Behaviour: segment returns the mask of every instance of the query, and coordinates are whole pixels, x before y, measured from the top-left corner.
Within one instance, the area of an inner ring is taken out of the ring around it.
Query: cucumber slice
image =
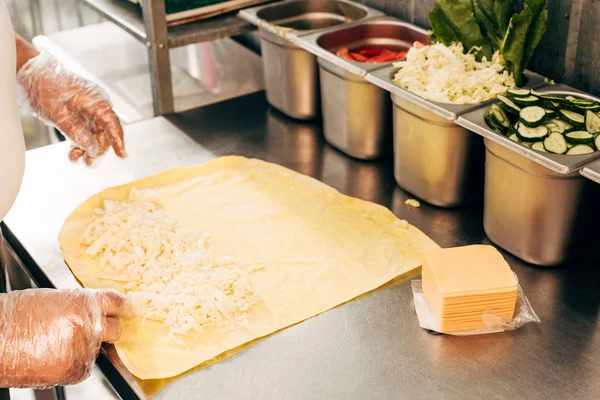
[[[563,120],[571,124],[576,127],[583,127],[585,122],[585,117],[581,114],[572,111],[561,109],[559,111],[558,109],[558,114],[562,120]]]
[[[600,111],[600,105],[594,105],[592,106],[576,106],[577,110],[581,112],[586,111],[591,111],[596,112]]]
[[[585,117],[585,121],[586,129],[588,132],[593,133],[600,132],[600,116],[595,113],[591,111],[586,111]]]
[[[577,155],[593,153],[594,149],[590,146],[586,144],[578,144],[568,150],[566,154],[571,155]]]
[[[531,90],[527,89],[511,89],[507,90],[508,95],[516,97],[527,97],[531,95]]]
[[[577,100],[579,99],[575,97],[570,95],[568,95],[563,98],[569,102],[572,102]]]
[[[501,125],[497,123],[495,119],[488,115],[487,114],[484,118],[484,119],[489,127],[496,132],[500,134],[504,135],[507,133],[507,129],[506,129]]]
[[[510,121],[505,111],[497,104],[494,104],[489,107],[487,111],[487,115],[492,119],[499,125],[506,129],[510,128]]]
[[[523,124],[519,124],[517,131],[517,135],[521,141],[525,141],[534,142],[539,141],[545,138],[549,134],[549,130],[546,126],[542,125],[535,127],[528,127]]]
[[[580,106],[592,106],[596,104],[594,101],[585,99],[577,99],[570,101],[573,105]]]
[[[555,118],[550,120],[545,123],[548,124],[554,124],[558,126],[558,130],[552,130],[560,133],[564,133],[574,129],[574,127],[568,123],[560,119]]]
[[[560,126],[556,123],[551,121],[548,121],[543,124],[549,129],[550,133],[555,132],[562,133],[562,130]]]
[[[512,98],[513,102],[519,106],[525,107],[528,106],[532,106],[537,104],[539,100],[539,98],[535,96],[530,96],[526,97],[516,97]]]
[[[496,96],[500,102],[498,104],[501,108],[507,112],[515,115],[519,115],[521,108],[508,98],[504,96],[500,95]]]
[[[543,141],[539,141],[532,144],[531,148],[534,150],[542,152],[546,152]]]
[[[568,143],[577,144],[585,144],[592,143],[594,136],[590,133],[586,131],[580,130],[578,131],[572,131],[568,133],[565,134],[565,138]]]
[[[600,149],[600,133],[597,133],[594,138],[594,145],[597,151],[598,150]]]
[[[518,143],[520,143],[520,141],[518,137],[518,136],[514,133],[507,137],[509,138],[509,139]]]
[[[542,99],[554,102],[561,103],[565,103],[569,101],[564,98],[564,97],[557,95],[549,95],[543,94],[539,97]]]
[[[550,119],[555,117],[556,115],[556,111],[552,109],[545,108],[544,111],[545,111],[545,115],[546,119]]]
[[[547,152],[550,152],[556,154],[564,154],[567,150],[567,144],[565,139],[563,135],[559,133],[554,132],[549,135],[544,139],[543,143],[545,148]]]
[[[521,123],[526,126],[532,128],[541,125],[546,116],[546,111],[542,107],[536,106],[530,106],[522,109],[519,114]]]

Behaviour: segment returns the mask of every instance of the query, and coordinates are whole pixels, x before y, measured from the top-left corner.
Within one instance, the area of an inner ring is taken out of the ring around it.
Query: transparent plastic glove
[[[73,162],[83,157],[88,166],[98,159],[112,146],[116,154],[120,157],[126,157],[123,136],[123,130],[119,119],[109,104],[107,95],[95,84],[65,69],[54,57],[47,53],[42,53],[27,62],[18,72],[17,79],[23,92],[21,102],[28,106],[35,115],[49,125],[57,128],[74,144],[69,156]]]
[[[120,336],[120,323],[118,317],[124,313],[124,297],[115,291],[82,289],[72,290],[30,289],[0,295],[0,387],[48,388],[57,385],[66,385],[81,382],[89,376],[102,342],[113,342]]]

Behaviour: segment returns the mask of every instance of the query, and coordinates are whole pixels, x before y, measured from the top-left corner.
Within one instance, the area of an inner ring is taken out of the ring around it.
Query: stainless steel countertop
[[[515,332],[471,337],[433,336],[420,328],[413,307],[410,283],[406,282],[380,290],[278,333],[236,356],[207,368],[184,375],[150,398],[157,399],[436,399],[597,399],[600,391],[600,327],[597,321],[600,301],[600,269],[591,261],[584,261],[558,269],[542,269],[528,266],[505,253],[531,303],[542,320],[540,325],[527,325]],[[66,159],[67,147],[64,143],[32,151],[28,154],[25,181],[17,202],[4,222],[8,228],[7,238],[40,284],[64,288],[78,286],[63,261],[56,237],[63,222],[73,208],[95,192],[179,165],[193,165],[220,155],[236,154],[265,159],[315,177],[347,194],[382,204],[419,228],[443,247],[488,242],[483,232],[481,207],[451,211],[423,205],[418,210],[405,206],[404,201],[411,196],[395,186],[391,162],[367,163],[350,159],[323,143],[318,125],[294,122],[269,109],[262,92],[168,118],[181,131],[160,117],[126,127],[130,157],[123,162],[110,155],[94,170],[72,165]],[[100,366],[124,398],[134,397],[106,358],[100,358]],[[125,373],[128,384],[142,397],[152,385],[140,386]]]

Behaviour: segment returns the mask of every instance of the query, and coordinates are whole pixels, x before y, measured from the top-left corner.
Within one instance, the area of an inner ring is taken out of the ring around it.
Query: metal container
[[[393,104],[394,168],[396,181],[401,187],[430,204],[442,207],[452,207],[461,205],[482,197],[484,147],[481,139],[464,128],[453,123],[459,116],[490,102],[475,104],[448,104],[430,101],[396,86],[392,81],[396,71],[393,66],[368,73],[367,80],[391,92]],[[526,70],[526,88],[535,88],[544,85],[544,77]]]
[[[316,57],[294,44],[298,37],[320,31],[338,25],[381,16],[380,12],[361,5],[343,0],[293,0],[244,10],[239,13],[240,17],[258,25],[260,30],[262,57],[267,99],[271,105],[289,116],[299,119],[312,119],[320,116],[319,78]]]
[[[484,216],[484,229],[491,241],[523,260],[541,266],[553,266],[565,263],[577,250],[590,251],[589,239],[594,236],[585,234],[597,219],[593,207],[598,197],[598,187],[582,177],[579,171],[582,167],[600,157],[600,152],[576,156],[558,155],[535,151],[494,132],[488,128],[484,120],[485,107],[458,117],[456,123],[484,137],[486,146]],[[537,91],[552,94],[571,95],[599,100],[563,85],[543,87]]]
[[[406,50],[416,41],[428,42],[428,35],[426,31],[410,24],[391,18],[382,18],[299,38],[298,45],[317,55],[320,68],[320,74],[322,109],[325,139],[332,145],[350,156],[365,160],[376,159],[392,153],[392,104],[386,91],[366,81],[365,76],[368,72],[383,68],[392,64],[391,62],[376,64],[355,62],[336,57],[335,52],[341,48],[356,49],[368,46],[389,48],[397,51]]]

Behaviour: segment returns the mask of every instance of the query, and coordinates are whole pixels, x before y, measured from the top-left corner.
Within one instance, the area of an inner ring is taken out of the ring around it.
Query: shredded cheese
[[[464,54],[462,44],[458,43],[448,46],[438,43],[427,46],[414,46],[409,50],[406,60],[394,63],[394,67],[400,68],[393,78],[395,84],[426,99],[444,103],[463,104],[470,104],[482,102],[493,98],[511,88],[515,87],[514,77],[505,68],[503,61],[498,51],[493,57],[491,61],[484,59],[478,62],[472,53]]]
[[[420,202],[414,199],[407,199],[404,203],[410,207],[415,208],[419,208],[420,206]]]
[[[237,325],[245,325],[249,310],[260,300],[254,290],[249,274],[258,268],[244,268],[226,257],[215,255],[209,248],[209,234],[180,227],[175,216],[163,209],[156,191],[131,189],[128,201],[104,201],[104,209],[97,209],[93,220],[84,232],[80,242],[87,247],[86,253],[90,258],[99,257],[105,278],[124,282],[124,288],[138,315],[144,318],[160,321],[169,328],[168,340],[184,343],[175,335],[190,335],[193,331],[202,332],[208,327],[226,331]]]

